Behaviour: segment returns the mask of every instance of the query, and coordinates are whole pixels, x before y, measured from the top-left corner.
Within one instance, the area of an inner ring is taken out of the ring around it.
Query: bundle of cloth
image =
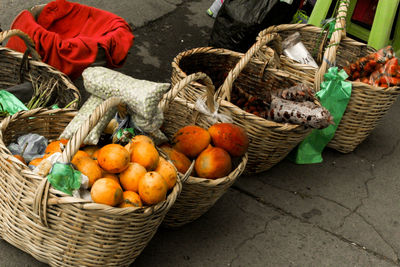
[[[106,59],[106,66],[112,68],[121,67],[125,61],[129,50],[133,44],[134,36],[131,28],[124,19],[112,13],[92,7],[70,2],[63,0],[57,0],[47,4],[40,13],[37,18],[28,10],[22,11],[14,20],[10,29],[18,29],[24,32],[30,36],[36,45],[36,49],[44,62],[58,69],[73,79],[77,78],[82,74],[83,70],[95,62],[100,48],[104,50]],[[20,52],[25,52],[26,46],[22,40],[16,37],[11,37],[7,44],[7,47]]]

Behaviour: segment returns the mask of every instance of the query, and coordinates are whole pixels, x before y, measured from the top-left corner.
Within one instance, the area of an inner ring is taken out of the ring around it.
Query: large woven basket
[[[30,254],[37,259],[52,266],[127,266],[132,263],[145,247],[155,233],[167,212],[175,201],[181,190],[181,178],[169,194],[166,200],[150,207],[144,207],[118,208],[90,202],[86,200],[69,196],[49,186],[48,180],[34,173],[26,166],[14,158],[6,147],[11,142],[15,142],[17,137],[27,133],[37,133],[51,139],[57,138],[77,112],[67,109],[47,110],[39,109],[29,111],[21,112],[5,118],[0,125],[0,236],[11,244]],[[68,143],[62,155],[62,162],[69,162],[90,130],[106,111],[120,103],[120,99],[110,98],[97,108],[91,116]]]
[[[0,89],[4,89],[25,82],[29,82],[40,85],[44,82],[45,86],[39,88],[43,93],[45,89],[51,88],[52,91],[49,105],[56,104],[61,108],[67,107],[77,108],[80,100],[80,95],[79,91],[67,76],[53,67],[41,61],[40,57],[35,49],[35,45],[28,35],[17,29],[0,32],[0,43],[12,36],[17,36],[24,40],[28,50],[23,54],[8,48],[0,46]],[[32,57],[28,57],[29,53]]]
[[[230,94],[233,88],[238,87],[251,94],[257,96],[265,90],[271,90],[289,87],[297,83],[303,82],[312,85],[312,83],[299,76],[286,71],[267,66],[276,64],[272,55],[269,62],[253,57],[260,49],[270,42],[279,47],[279,39],[277,34],[270,34],[260,39],[244,54],[224,49],[208,48],[197,48],[183,52],[176,56],[172,64],[173,71],[171,79],[173,85],[185,78],[190,74],[201,71],[209,75],[218,89],[218,93],[225,101],[220,101],[220,108],[227,108],[235,123],[241,126],[247,130],[250,141],[248,153],[249,157],[245,173],[258,173],[267,170],[279,162],[300,142],[310,133],[311,129],[298,125],[278,123],[259,117],[243,110],[230,102]],[[178,94],[182,98],[194,101],[206,90],[204,85],[198,82],[191,82],[183,93]]]
[[[193,221],[197,219],[212,207],[218,199],[222,196],[244,171],[247,161],[247,152],[243,157],[233,160],[233,170],[228,176],[213,180],[190,176],[182,181],[183,185],[182,191],[175,203],[165,217],[163,224],[166,227],[178,227]],[[188,90],[189,83],[202,80],[208,90],[207,103],[211,110],[214,110],[214,88],[209,77],[202,73],[194,73],[178,82],[164,97],[160,104],[164,112],[164,120],[163,129],[167,136],[170,137],[181,128],[187,125],[195,124],[206,129],[214,123],[210,120],[208,116],[198,112],[194,101],[186,100],[177,96],[178,92],[182,90]],[[230,109],[220,105],[218,112],[229,115]]]
[[[352,152],[360,143],[364,141],[396,100],[400,92],[400,87],[381,88],[358,82],[352,82],[352,94],[345,112],[333,138],[327,146],[344,153]],[[337,31],[333,32],[331,39],[324,52],[323,60],[318,70],[315,74],[314,87],[317,92],[320,88],[320,84],[323,80],[323,75],[329,67],[336,65],[340,69],[352,62],[354,62],[358,59],[376,51],[376,50],[362,43],[345,36],[345,19],[349,2],[347,1],[341,1],[339,8],[335,27]],[[314,41],[319,39],[317,29],[313,26],[301,24],[294,24],[292,25],[281,25],[271,27],[259,33],[258,38],[262,38],[269,34],[278,33],[283,36],[287,36],[295,31],[299,31],[302,37],[302,41],[311,52],[315,47]],[[293,73],[303,73],[303,77],[309,80],[313,78],[313,74],[308,68],[304,68],[301,64],[297,64],[284,56],[281,56],[281,67]]]

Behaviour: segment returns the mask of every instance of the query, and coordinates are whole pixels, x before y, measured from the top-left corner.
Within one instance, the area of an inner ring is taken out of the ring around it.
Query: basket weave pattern
[[[175,203],[166,216],[163,223],[164,227],[178,227],[193,221],[202,215],[212,207],[215,203],[229,188],[244,171],[247,161],[247,153],[242,158],[233,162],[234,169],[228,176],[213,180],[190,176],[183,181],[183,186],[182,191]],[[211,80],[204,73],[195,73],[178,82],[170,92],[166,94],[160,104],[164,112],[164,119],[163,130],[169,138],[181,128],[187,125],[195,124],[206,129],[213,124],[206,115],[201,114],[197,111],[193,101],[183,99],[177,96],[182,89],[188,90],[187,84],[201,79],[206,85],[207,89],[209,106],[213,109],[214,91]],[[229,110],[223,107],[218,111],[229,116]]]
[[[133,208],[117,208],[92,202],[82,199],[69,196],[49,186],[47,179],[37,175],[11,155],[6,146],[11,142],[15,142],[19,135],[30,133],[38,133],[50,139],[58,138],[66,126],[76,114],[74,110],[62,109],[54,110],[37,109],[29,111],[20,112],[10,117],[6,117],[0,126],[0,235],[3,239],[31,255],[40,261],[47,263],[53,266],[127,266],[132,263],[145,247],[155,233],[167,212],[175,201],[181,190],[180,178],[165,201],[151,207]],[[68,143],[62,155],[62,162],[69,162],[90,130],[107,110],[119,104],[121,100],[113,98],[105,101]]]

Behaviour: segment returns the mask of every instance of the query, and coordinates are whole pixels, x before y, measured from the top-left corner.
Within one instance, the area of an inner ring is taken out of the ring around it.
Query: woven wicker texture
[[[4,119],[0,125],[0,235],[3,239],[31,255],[37,259],[53,266],[127,266],[132,263],[145,247],[158,228],[167,212],[174,203],[182,188],[180,180],[186,178],[181,176],[165,201],[151,207],[133,208],[118,208],[90,202],[86,200],[69,196],[50,187],[47,180],[31,171],[27,167],[11,156],[6,146],[11,142],[15,142],[18,136],[28,133],[37,133],[51,139],[57,138],[77,113],[68,109],[47,110],[43,109],[36,109],[30,111],[20,112]],[[97,108],[90,118],[78,131],[68,143],[62,155],[62,162],[69,162],[90,130],[106,111],[120,103],[120,99],[110,98]]]
[[[302,77],[292,74],[287,71],[268,66],[273,66],[277,63],[273,54],[264,62],[254,57],[257,52],[268,43],[279,44],[278,34],[272,34],[259,39],[245,54],[239,53],[224,49],[206,48],[197,48],[183,52],[176,56],[172,64],[173,70],[171,80],[174,85],[192,73],[201,71],[209,75],[218,89],[218,94],[227,100],[219,100],[221,111],[231,115],[235,123],[247,130],[250,141],[248,153],[249,157],[245,173],[257,173],[267,170],[279,162],[300,142],[309,134],[311,130],[299,125],[276,123],[247,112],[229,102],[231,90],[237,87],[255,96],[261,94],[265,90],[271,90],[289,87],[300,82],[307,82]],[[205,86],[199,82],[191,82],[183,92],[179,93],[179,97],[189,100],[196,100],[205,90]],[[312,82],[307,83],[312,86]]]
[[[344,153],[352,152],[359,144],[365,140],[381,119],[396,100],[400,92],[400,87],[381,88],[358,82],[352,82],[352,94],[345,112],[333,138],[327,146]],[[376,51],[376,50],[364,44],[345,36],[345,19],[349,2],[341,0],[336,20],[336,29],[333,33],[329,44],[319,48],[319,53],[324,52],[317,74],[315,72],[314,87],[317,92],[320,88],[320,84],[323,80],[323,75],[329,67],[336,65],[340,69],[352,62],[354,62],[358,59]],[[322,29],[313,26],[301,24],[290,24],[271,27],[259,33],[258,39],[268,34],[277,33],[284,37],[296,31],[300,32],[302,37],[302,41],[310,52],[316,49],[315,41],[320,39]],[[303,72],[303,76],[308,80],[312,79],[312,72],[307,68],[301,67],[306,65],[297,64],[281,55],[281,68],[289,71],[297,75]]]
[[[241,159],[233,159],[234,170],[228,176],[213,180],[195,177],[191,176],[182,181],[183,185],[182,191],[175,203],[166,216],[163,223],[164,227],[178,227],[193,221],[202,215],[213,206],[216,201],[221,197],[244,171],[247,161],[247,152]],[[207,104],[210,110],[214,111],[215,107],[214,102],[214,87],[210,78],[203,73],[194,73],[178,82],[164,97],[160,104],[164,112],[165,120],[164,118],[163,130],[169,138],[182,127],[195,124],[206,129],[213,124],[209,117],[198,112],[194,101],[183,99],[177,96],[180,91],[187,90],[190,83],[201,80],[205,85],[207,89]],[[229,108],[221,107],[218,111],[229,116]]]
[[[0,89],[4,89],[27,81],[38,84],[46,83],[46,86],[41,88],[42,92],[46,89],[51,88],[52,91],[49,103],[57,103],[60,108],[66,107],[69,103],[69,107],[73,108],[77,108],[80,100],[80,94],[78,89],[73,84],[67,76],[56,69],[47,64],[42,62],[38,53],[36,52],[34,44],[30,37],[21,31],[16,29],[2,32],[0,32],[0,43],[6,39],[13,36],[17,36],[24,40],[28,50],[23,54],[0,45]],[[28,57],[29,53],[32,57]]]

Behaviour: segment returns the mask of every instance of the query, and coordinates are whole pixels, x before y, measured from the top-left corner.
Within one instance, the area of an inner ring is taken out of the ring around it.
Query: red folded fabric
[[[98,46],[104,48],[107,60],[107,67],[121,67],[125,61],[129,50],[133,43],[134,36],[130,27],[124,19],[112,13],[92,7],[87,6],[62,0],[57,0],[47,4],[42,11],[36,21],[30,12],[26,10],[21,12],[15,19],[10,29],[20,29],[31,37],[35,43],[38,52],[44,62],[62,71],[73,79],[78,77],[83,71],[87,67],[95,61],[98,50]],[[11,37],[6,46],[23,53],[26,49],[24,42],[19,37]]]

